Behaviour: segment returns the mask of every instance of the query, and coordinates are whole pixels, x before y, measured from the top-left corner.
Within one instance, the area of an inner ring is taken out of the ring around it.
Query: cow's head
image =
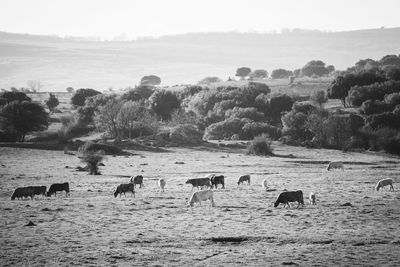
[[[116,190],[114,193],[114,197],[117,197],[118,193]]]
[[[47,193],[46,191],[46,196],[49,197],[54,193],[50,191],[48,191]]]
[[[190,184],[191,183],[189,178],[185,183],[188,184]]]

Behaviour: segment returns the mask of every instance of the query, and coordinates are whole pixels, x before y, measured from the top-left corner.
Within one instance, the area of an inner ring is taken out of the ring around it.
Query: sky
[[[249,0],[33,0],[0,0],[0,31],[21,33],[68,36],[95,36],[110,40],[116,37],[129,39],[134,38],[152,36],[159,36],[192,32],[218,32],[222,31],[255,32],[270,32],[296,28],[305,29],[315,29],[325,31],[343,31],[387,27],[400,27],[400,17],[398,13],[400,6],[400,0]]]

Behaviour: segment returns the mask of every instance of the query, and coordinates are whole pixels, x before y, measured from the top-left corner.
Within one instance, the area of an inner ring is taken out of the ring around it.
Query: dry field
[[[276,145],[275,152],[279,157],[263,157],[249,156],[239,151],[215,150],[208,148],[173,148],[161,153],[136,151],[132,156],[107,157],[100,176],[91,176],[86,173],[74,171],[74,167],[83,165],[76,156],[63,154],[63,152],[12,148],[0,148],[0,202],[1,216],[0,239],[0,266],[100,266],[171,266],[230,266],[235,265],[258,266],[293,265],[306,266],[355,266],[400,266],[400,223],[399,159],[376,153],[345,153],[333,150],[318,150]],[[187,178],[202,177],[209,173],[220,173],[226,175],[226,190],[220,189],[214,191],[216,207],[211,209],[206,203],[189,209],[185,203],[190,195],[191,186],[184,183]],[[9,200],[15,187],[33,185],[49,185],[57,182],[70,182],[71,197],[61,194],[56,197],[46,198],[38,197],[34,200]],[[302,189],[306,198],[311,191],[317,193],[317,206],[307,204],[302,208],[272,208],[272,201],[282,189]],[[119,183],[129,182],[126,176],[141,174],[145,177],[145,187],[137,190],[136,199],[130,196],[114,198],[113,191]],[[383,177],[392,177],[395,181],[395,191],[373,191],[374,184]],[[326,171],[326,161],[330,160],[341,160],[345,162],[345,171]],[[237,178],[244,174],[251,174],[252,184],[237,186]],[[163,177],[167,180],[166,193],[157,192],[156,179]],[[261,187],[262,179],[267,179],[270,191],[266,192]],[[25,226],[30,220],[37,225],[29,227]]]

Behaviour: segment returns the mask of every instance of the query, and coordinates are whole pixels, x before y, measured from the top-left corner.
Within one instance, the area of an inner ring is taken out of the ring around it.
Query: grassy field
[[[274,143],[276,157],[259,157],[247,155],[240,149],[198,147],[194,148],[170,148],[165,152],[158,153],[135,151],[133,156],[106,157],[100,176],[91,176],[83,172],[76,172],[74,167],[83,165],[76,155],[66,155],[62,152],[11,148],[0,148],[0,200],[1,206],[0,249],[0,266],[10,266],[133,265],[148,266],[173,265],[218,266],[237,265],[258,266],[293,265],[306,266],[325,265],[400,266],[400,231],[398,227],[400,198],[397,183],[399,159],[378,153],[345,153],[335,150],[321,150],[286,146]],[[214,190],[216,208],[210,208],[205,204],[190,209],[185,205],[191,193],[191,186],[184,184],[187,178],[202,177],[210,172],[226,175],[226,189]],[[13,190],[18,187],[32,185],[49,185],[58,182],[70,182],[71,197],[60,196],[48,198],[38,197],[34,200],[9,200]],[[307,204],[300,209],[272,208],[272,202],[283,189],[304,191],[305,199],[311,191],[317,194],[317,206]],[[118,184],[129,182],[129,175],[144,175],[144,188],[137,190],[136,199],[130,196],[114,198],[113,192]],[[395,191],[373,191],[376,180],[391,176],[395,181]],[[341,160],[345,162],[345,171],[326,171],[326,163],[331,160]],[[251,174],[251,185],[236,185],[238,177],[244,174]],[[166,193],[157,192],[156,180],[163,177],[167,182]],[[270,192],[266,192],[261,187],[262,179],[267,179]],[[31,220],[37,226],[30,227],[24,226]]]

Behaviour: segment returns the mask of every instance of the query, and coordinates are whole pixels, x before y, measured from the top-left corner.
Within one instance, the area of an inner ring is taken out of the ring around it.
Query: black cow
[[[121,196],[123,192],[126,198],[126,192],[131,192],[135,198],[135,190],[134,192],[135,185],[132,183],[128,183],[130,184],[121,184],[119,185],[114,193],[114,196],[117,197],[119,193],[121,198]]]
[[[137,175],[139,176],[134,176],[136,177],[131,176],[130,183],[135,184],[133,185],[139,184],[139,185],[141,189],[143,185],[144,187],[143,182],[143,176],[141,175]]]
[[[225,189],[224,180],[224,176],[222,175],[216,176],[218,175],[212,175],[210,179],[211,183],[211,189],[212,187],[213,189],[214,185],[217,190],[217,185],[220,184],[221,184],[223,189]]]
[[[243,175],[245,176],[241,176],[238,181],[237,184],[239,185],[246,181],[247,181],[250,186],[250,175]]]
[[[278,197],[274,203],[274,207],[277,207],[280,203],[284,204],[284,208],[286,204],[287,205],[290,207],[289,202],[298,202],[298,204],[297,209],[300,205],[304,206],[303,192],[300,190],[296,191],[288,191],[280,193]]]
[[[195,178],[193,179],[188,179],[186,182],[186,184],[192,184],[192,191],[194,187],[197,187],[198,190],[199,188],[204,186],[212,188],[211,187],[210,178]]]
[[[35,190],[31,187],[20,187],[15,190],[11,197],[11,201],[12,200],[16,199],[14,198],[21,199],[19,198],[23,199],[25,197],[31,197],[31,199],[33,199],[35,194],[34,191]]]
[[[40,195],[45,196],[46,194],[46,190],[47,190],[46,186],[30,186],[28,187],[33,188],[34,192],[34,195]]]
[[[56,197],[56,192],[60,191],[64,191],[66,192],[66,196],[69,195],[70,195],[69,184],[69,183],[65,182],[67,183],[53,184],[51,185],[47,193],[46,194],[47,197],[50,197],[53,193]]]

